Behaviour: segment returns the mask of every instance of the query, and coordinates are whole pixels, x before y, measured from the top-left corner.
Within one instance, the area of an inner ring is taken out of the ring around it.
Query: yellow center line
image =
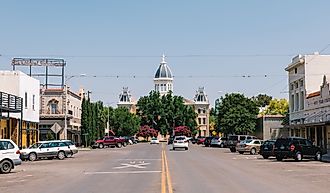
[[[164,146],[162,143],[162,153],[161,157],[162,165],[161,180],[161,193],[166,193],[166,181],[165,172],[165,168],[164,153]]]
[[[162,153],[161,158],[162,164],[161,181],[161,193],[173,193],[173,188],[170,175],[166,153],[165,148],[163,143],[162,145]],[[166,184],[167,186],[167,190],[169,191],[166,191]]]

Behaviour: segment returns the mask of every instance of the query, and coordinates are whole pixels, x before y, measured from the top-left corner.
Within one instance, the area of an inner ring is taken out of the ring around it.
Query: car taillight
[[[174,142],[175,143],[177,143],[176,139]]]
[[[17,149],[16,154],[20,154],[20,150],[18,150]]]
[[[187,143],[188,141],[189,140],[185,140],[184,143]]]
[[[294,151],[295,150],[295,146],[292,144],[290,147],[290,151]]]

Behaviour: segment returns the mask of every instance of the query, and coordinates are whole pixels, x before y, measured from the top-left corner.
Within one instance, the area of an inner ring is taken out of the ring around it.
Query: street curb
[[[78,148],[78,151],[91,151],[91,149],[89,148]]]

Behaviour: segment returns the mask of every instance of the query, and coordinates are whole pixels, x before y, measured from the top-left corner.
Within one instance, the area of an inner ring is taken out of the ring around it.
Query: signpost
[[[56,121],[50,129],[56,134],[56,141],[57,139],[57,135],[60,130],[62,130],[62,128]]]

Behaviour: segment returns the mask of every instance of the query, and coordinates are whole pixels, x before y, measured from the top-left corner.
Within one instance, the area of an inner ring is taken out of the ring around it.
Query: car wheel
[[[174,150],[177,148],[173,147],[173,151]]]
[[[255,155],[256,153],[256,149],[254,148],[253,147],[250,151],[251,156],[252,155]]]
[[[60,160],[63,160],[65,157],[65,153],[63,151],[59,151],[61,152],[58,152],[57,158]]]
[[[302,155],[299,151],[298,153],[297,151],[295,159],[297,161],[301,161],[302,159]]]
[[[239,154],[244,154],[244,151],[239,151]]]
[[[236,152],[236,148],[230,148],[231,153],[232,152]]]
[[[121,142],[120,144],[119,142],[116,146],[118,147],[116,148],[121,148],[122,146]]]
[[[280,156],[276,156],[276,160],[278,161],[282,161],[283,159],[284,158]]]
[[[188,147],[186,147],[185,150],[188,150]]]
[[[124,141],[123,146],[126,147],[127,145],[126,141],[125,143]]]
[[[30,161],[34,161],[37,160],[37,156],[36,153],[30,153],[28,158]]]
[[[6,174],[10,172],[13,166],[13,165],[9,160],[5,160],[1,163],[0,164],[0,173],[2,173]]]
[[[98,146],[100,149],[104,148],[104,144],[100,143],[102,144],[98,144],[100,145]]]
[[[220,148],[224,148],[224,144],[222,142],[220,145]]]
[[[268,159],[269,156],[263,155],[262,155],[264,159]]]
[[[320,154],[322,153],[318,151],[315,156],[315,160],[317,161],[321,161],[322,155]]]

